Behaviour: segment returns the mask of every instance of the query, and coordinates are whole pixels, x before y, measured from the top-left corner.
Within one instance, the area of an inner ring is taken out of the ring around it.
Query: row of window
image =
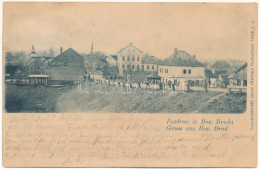
[[[183,69],[183,74],[187,74],[187,70],[185,69]],[[188,74],[191,74],[191,69],[188,69]]]
[[[136,68],[138,71],[140,69],[139,65],[137,65]],[[153,71],[155,69],[154,65],[152,65],[151,68]],[[146,68],[148,71],[150,68],[150,67],[148,64]],[[125,64],[122,64],[122,68],[125,69]],[[128,69],[130,69],[130,65],[128,63],[127,68]],[[135,69],[135,65],[132,65],[132,69]],[[145,67],[143,66],[145,65],[142,65],[142,69],[143,71]]]
[[[244,80],[240,81],[242,80],[237,80],[237,86],[247,86],[247,80]]]
[[[167,80],[169,79],[162,79],[163,83],[166,83],[164,84],[169,85],[169,88],[172,84],[173,85],[179,86],[180,85],[180,81],[177,81],[177,79],[172,80],[174,79]],[[201,86],[202,84],[202,82],[198,80],[194,80],[196,81],[189,80],[188,82],[190,85],[191,86]]]
[[[122,56],[122,61],[125,61],[126,59],[126,57],[124,56]],[[130,56],[127,56],[127,61],[130,61]],[[132,61],[135,61],[135,56],[132,56]],[[138,55],[137,57],[137,61],[140,61],[140,57]]]
[[[168,73],[168,69],[163,70],[163,68],[160,68],[160,73]]]
[[[187,69],[183,69],[183,74],[188,74],[186,73],[191,74],[191,68],[190,70],[189,68],[187,73]],[[166,69],[160,68],[160,73],[168,73],[168,69]]]

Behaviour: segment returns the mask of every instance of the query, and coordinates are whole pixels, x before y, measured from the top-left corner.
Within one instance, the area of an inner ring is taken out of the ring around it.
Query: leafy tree
[[[23,68],[28,60],[28,58],[25,52],[12,52],[8,51],[10,52],[6,52],[5,58],[6,60],[6,64],[10,64],[18,66],[20,70],[23,69]]]

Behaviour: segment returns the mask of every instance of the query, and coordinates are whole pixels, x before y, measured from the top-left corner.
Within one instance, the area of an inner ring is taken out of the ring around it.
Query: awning
[[[40,78],[47,78],[48,76],[49,75],[37,74],[32,74],[27,77],[31,78],[35,77],[36,79],[37,77]]]

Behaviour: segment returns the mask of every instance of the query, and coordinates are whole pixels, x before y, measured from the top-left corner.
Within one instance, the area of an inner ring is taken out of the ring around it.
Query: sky
[[[192,55],[196,55],[198,60],[214,60],[233,59],[246,60],[249,48],[248,46],[250,37],[249,30],[250,24],[256,15],[257,4],[246,4],[239,3],[235,4],[201,3],[98,3],[60,3],[4,2],[3,47],[4,51],[22,51],[30,52],[32,44],[34,44],[36,51],[47,50],[51,47],[58,51],[61,46],[65,50],[71,47],[79,53],[89,53],[92,40],[94,44],[94,51],[102,51],[108,54],[114,54],[131,42],[138,48],[143,51],[162,59],[167,57],[172,54],[175,47],[179,50],[184,50]]]

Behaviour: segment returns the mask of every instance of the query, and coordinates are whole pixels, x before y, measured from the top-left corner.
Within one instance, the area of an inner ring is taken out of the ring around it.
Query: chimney
[[[193,58],[196,59],[196,55],[193,55]]]
[[[130,43],[128,44],[132,46],[133,44],[133,42],[128,42]]]
[[[60,47],[60,54],[62,54],[63,50],[62,52],[62,47]]]
[[[174,48],[174,54],[177,54],[177,50],[178,52],[177,48]]]

